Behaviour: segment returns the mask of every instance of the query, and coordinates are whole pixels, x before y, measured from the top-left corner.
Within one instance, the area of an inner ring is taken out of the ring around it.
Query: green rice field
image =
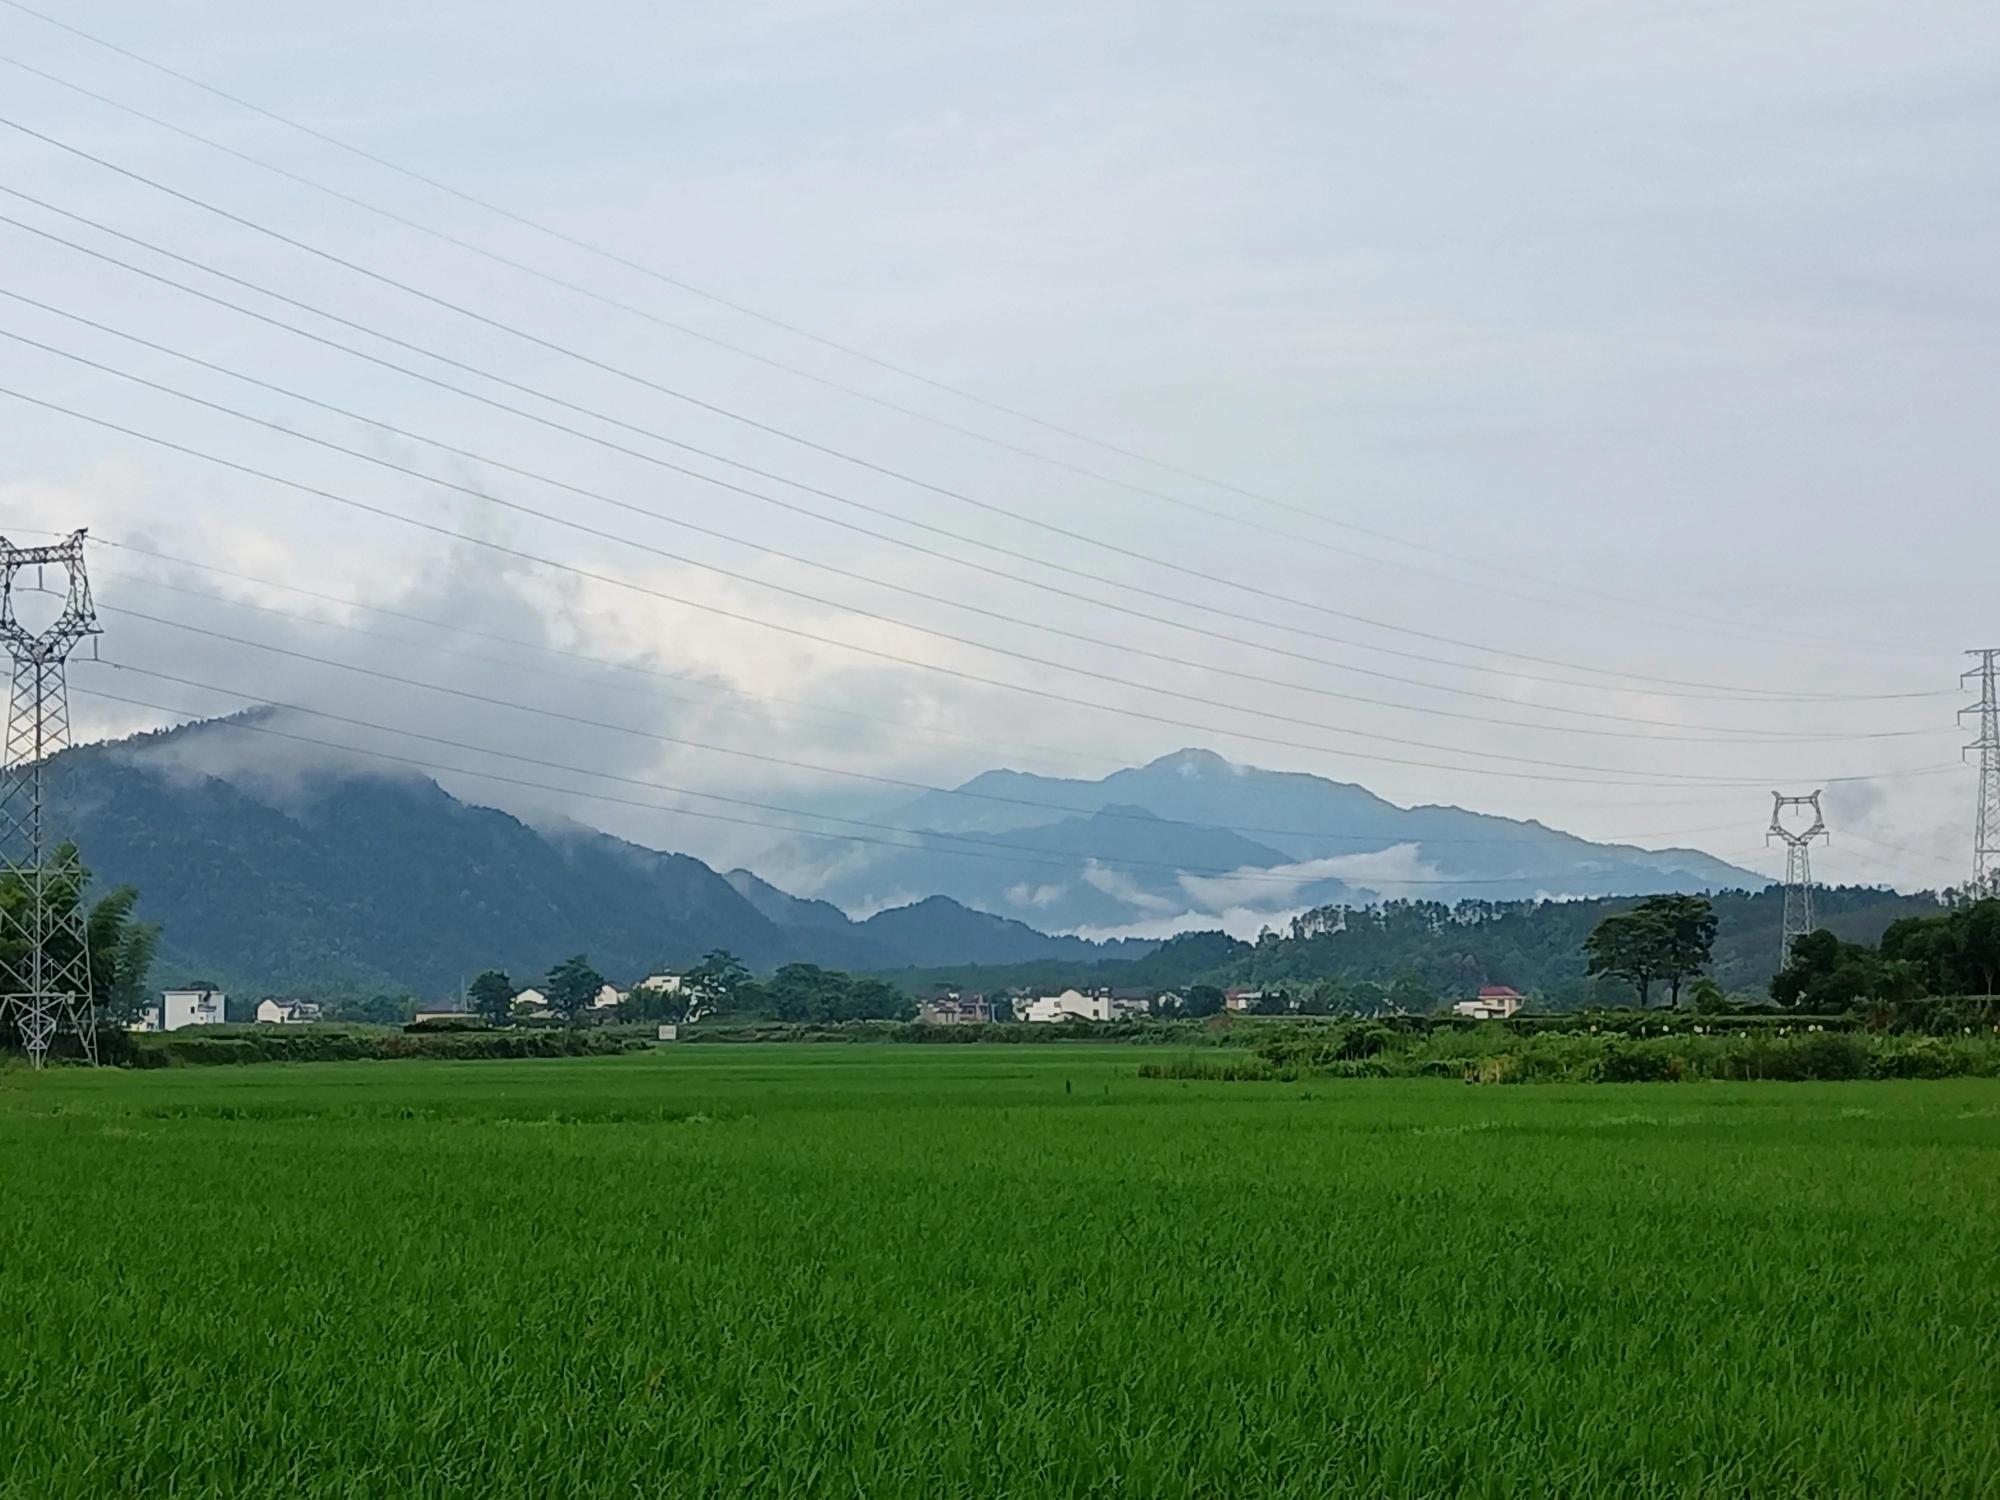
[[[2000,1081],[1483,1086],[1424,1079],[1238,1084],[1140,1079],[1134,1046],[698,1046],[611,1058],[0,1073],[0,1494],[66,1496],[2000,1496]]]

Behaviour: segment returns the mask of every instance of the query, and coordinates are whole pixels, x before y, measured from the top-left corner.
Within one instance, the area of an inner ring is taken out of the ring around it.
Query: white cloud
[[[1034,885],[1024,882],[1009,887],[1004,894],[1009,903],[1019,908],[1038,910],[1047,908],[1062,898],[1067,893],[1067,886],[1061,883],[1049,883]]]
[[[518,565],[49,413],[0,401],[0,525],[84,525],[269,577],[697,679],[676,684],[569,661],[570,682],[178,599],[105,575],[99,598],[603,720],[774,757],[764,762],[451,700],[107,616],[106,655],[574,765],[865,818],[909,794],[780,761],[948,784],[996,763],[1095,773],[1194,742],[1246,760],[1614,836],[1656,803],[1760,839],[1766,788],[1955,759],[1948,700],[1823,706],[1689,700],[1656,683],[1589,690],[1529,680],[1447,639],[1650,676],[1853,693],[1946,689],[1987,628],[1977,562],[2000,542],[2000,508],[1981,506],[2000,319],[1987,270],[2000,246],[1994,7],[1948,0],[1923,27],[1858,0],[1829,0],[1804,29],[1786,8],[1534,4],[1272,8],[1018,5],[921,14],[883,4],[694,9],[602,0],[583,27],[521,0],[412,6],[361,0],[330,17],[233,0],[208,9],[201,73],[397,158],[828,335],[1233,486],[1211,487],[965,404],[455,206],[22,21],[17,49],[41,65],[716,337],[1249,523],[1233,526],[916,422],[494,266],[18,76],[13,110],[40,128],[677,389],[969,496],[1359,618],[1344,621],[1064,539],[778,438],[369,284],[14,137],[0,143],[10,183],[626,423],[879,507],[884,519],[760,479],[752,487],[1054,584],[1055,594],[893,547],[391,375],[6,229],[9,286],[334,402],[658,512],[918,589],[900,597],[375,432],[16,305],[0,323],[192,392],[633,540],[637,548],[488,506],[9,343],[20,388],[255,467],[688,598],[690,607]],[[1968,863],[1971,773],[1879,783],[1874,804],[1836,798],[1829,877],[1940,881]],[[465,780],[454,790],[730,862],[761,858],[776,832]],[[1277,910],[1314,877],[1394,889],[1419,863],[1305,867],[1200,887],[1203,905]],[[1620,717],[1784,733],[1925,730],[1925,740],[1704,744],[1618,738]],[[1210,640],[1108,611],[1120,602],[1350,665],[1497,695],[1493,704]],[[173,8],[103,0],[92,27],[185,62]],[[721,610],[1084,701],[1062,704],[732,621]],[[1479,560],[1469,567],[1256,501],[1245,490]],[[1047,635],[1039,622],[1209,664],[1201,672]],[[200,582],[262,604],[364,622],[270,587]],[[1043,658],[1042,666],[850,612],[852,605]],[[148,713],[78,698],[80,728],[119,733]],[[1769,569],[1804,537],[1814,587],[1772,589]],[[906,526],[897,515],[1012,549],[1011,561]],[[1416,713],[1415,705],[1540,722],[1525,730]],[[1486,754],[1604,767],[1571,780]],[[156,701],[209,710],[230,700],[161,686]],[[873,717],[728,698],[730,687]],[[606,427],[643,453],[676,453],[651,437]],[[1250,673],[1382,703],[1251,682]]]
[[[1129,876],[1118,870],[1092,861],[1086,864],[1082,877],[1085,882],[1106,895],[1141,912],[1164,914],[1178,909],[1175,901],[1146,890]]]
[[[1200,911],[1216,911],[1235,908],[1264,911],[1296,910],[1298,893],[1309,886],[1332,879],[1389,896],[1412,894],[1444,877],[1444,871],[1424,860],[1415,844],[1402,844],[1378,851],[1304,861],[1267,868],[1245,868],[1225,876],[1213,877],[1182,874],[1179,882]]]

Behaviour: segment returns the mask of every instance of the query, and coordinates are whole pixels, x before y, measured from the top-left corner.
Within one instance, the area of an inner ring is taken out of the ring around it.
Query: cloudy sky
[[[1967,874],[1973,787],[1953,718],[1963,647],[1996,643],[1991,429],[2000,315],[2000,12],[1979,4],[1595,3],[656,6],[625,0],[205,4],[39,0],[63,21],[444,185],[431,186],[39,20],[5,0],[0,35],[0,529],[91,527],[105,662],[76,669],[78,723],[99,736],[270,700],[327,714],[299,731],[424,762],[463,794],[735,863],[782,840],[780,808],[869,813],[936,785],[997,765],[1092,776],[1194,743],[1245,761],[1358,781],[1399,802],[1446,802],[1759,864],[1770,789],[1829,785],[1828,877],[1935,885]]]

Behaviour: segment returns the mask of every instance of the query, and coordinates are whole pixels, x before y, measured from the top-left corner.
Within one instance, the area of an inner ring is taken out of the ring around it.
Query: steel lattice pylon
[[[2000,896],[2000,698],[1996,698],[1996,670],[2000,670],[2000,648],[1987,648],[1967,652],[1981,663],[1962,677],[1979,679],[1980,701],[1960,713],[1979,715],[1979,735],[1966,751],[1979,750],[1979,789],[1974,842],[1973,891],[1975,895]]]
[[[1829,836],[1820,805],[1821,790],[1804,796],[1790,796],[1773,791],[1774,805],[1766,842],[1775,837],[1787,845],[1787,860],[1785,901],[1781,933],[1780,970],[1788,966],[1797,940],[1815,930],[1809,850],[1812,839]],[[1786,826],[1782,816],[1791,807],[1810,811],[1811,823],[1801,830]]]
[[[52,839],[47,823],[49,763],[71,740],[65,668],[70,653],[81,640],[98,633],[84,561],[85,531],[79,530],[58,546],[20,548],[0,537],[0,635],[14,663],[0,780],[0,869],[17,883],[11,898],[0,902],[0,1017],[13,1016],[33,1066],[42,1067],[59,1027],[67,1023],[75,1030],[85,1057],[96,1061],[95,1023],[82,897],[83,872],[74,847]],[[63,608],[54,622],[33,634],[16,618],[16,585],[24,569],[62,568],[68,580]]]

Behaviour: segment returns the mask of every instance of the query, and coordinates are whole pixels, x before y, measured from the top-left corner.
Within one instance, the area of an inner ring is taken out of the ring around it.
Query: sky
[[[188,12],[119,0],[44,1],[62,21],[367,153],[363,157],[40,20],[0,3],[0,522],[18,544],[85,525],[105,635],[72,676],[78,734],[102,738],[267,701],[297,706],[293,732],[423,764],[464,797],[753,868],[814,812],[862,817],[996,765],[1090,777],[1184,747],[1648,845],[1691,844],[1764,871],[1771,790],[1828,789],[1823,878],[1937,886],[1969,875],[1974,778],[1960,763],[1963,650],[1997,644],[1990,432],[2000,346],[2000,13],[1969,3],[836,5],[216,3]],[[243,756],[269,769],[323,748],[242,734]]]

